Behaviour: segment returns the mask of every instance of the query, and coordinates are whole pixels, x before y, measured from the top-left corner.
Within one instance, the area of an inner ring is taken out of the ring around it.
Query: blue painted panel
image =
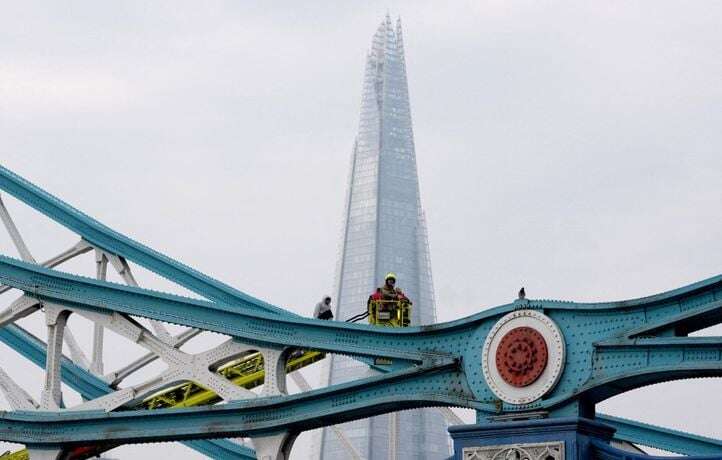
[[[592,420],[575,417],[560,417],[547,419],[535,420],[502,422],[485,424],[454,426],[448,429],[454,441],[454,460],[463,460],[462,454],[465,447],[476,447],[551,442],[564,442],[565,460],[588,460],[592,457],[590,443],[593,438],[605,443],[610,441],[614,429],[608,426]]]

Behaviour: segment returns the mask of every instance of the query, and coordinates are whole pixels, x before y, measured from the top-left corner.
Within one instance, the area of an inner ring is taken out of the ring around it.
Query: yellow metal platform
[[[163,391],[143,401],[140,407],[148,409],[189,407],[194,406],[213,404],[221,400],[214,392],[191,382],[188,382]],[[236,385],[247,389],[251,389],[263,384],[265,375],[263,358],[260,353],[256,352],[234,361],[218,369],[218,373],[230,380]],[[324,358],[326,354],[316,351],[292,353],[286,364],[286,372],[291,372],[312,364]]]

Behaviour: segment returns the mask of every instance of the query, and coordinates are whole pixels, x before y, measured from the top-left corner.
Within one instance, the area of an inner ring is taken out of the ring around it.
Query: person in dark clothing
[[[314,318],[325,320],[333,319],[333,314],[331,310],[331,296],[325,296],[322,301],[317,304],[314,311]]]

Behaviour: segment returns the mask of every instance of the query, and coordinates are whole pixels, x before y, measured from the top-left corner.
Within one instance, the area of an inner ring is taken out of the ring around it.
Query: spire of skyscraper
[[[385,273],[392,271],[397,274],[397,285],[413,300],[412,325],[435,323],[435,306],[425,217],[421,205],[410,109],[404,50],[400,17],[394,25],[388,13],[374,35],[367,57],[362,95],[359,128],[353,147],[342,235],[336,278],[337,296],[336,318],[343,320],[365,310],[368,297],[376,287],[382,284]],[[448,458],[449,452],[446,425],[440,413],[432,408],[391,414],[342,424],[341,430],[364,459],[379,460],[405,458],[436,460]],[[344,356],[329,357],[328,382],[334,384],[371,375],[375,372],[363,364]],[[324,460],[349,459],[345,447],[331,430],[324,429],[315,457]]]

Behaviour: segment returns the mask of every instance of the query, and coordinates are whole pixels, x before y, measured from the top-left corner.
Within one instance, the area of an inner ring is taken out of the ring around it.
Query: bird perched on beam
[[[518,298],[520,300],[524,300],[526,296],[525,289],[524,287],[521,287],[520,291],[519,289]]]

